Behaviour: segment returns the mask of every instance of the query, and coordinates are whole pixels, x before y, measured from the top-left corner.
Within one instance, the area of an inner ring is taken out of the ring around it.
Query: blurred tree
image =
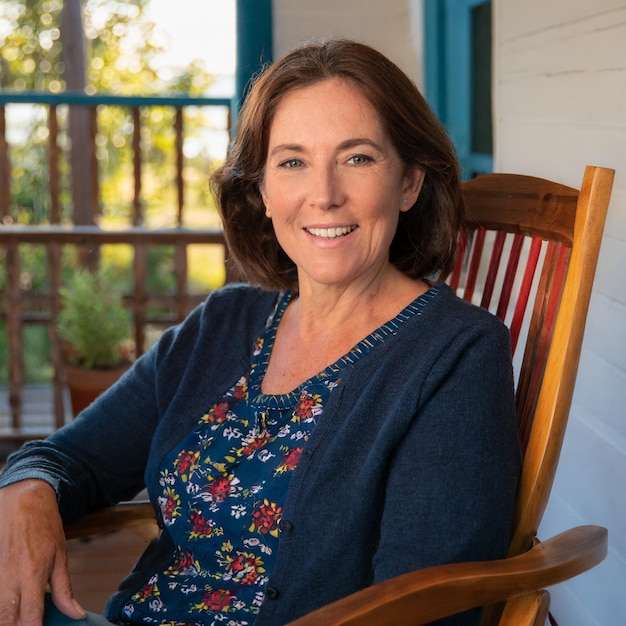
[[[110,93],[118,95],[147,95],[162,94],[203,95],[213,80],[201,61],[195,60],[173,76],[161,77],[154,63],[163,51],[155,25],[143,13],[150,0],[85,0],[81,6],[85,38],[84,69],[68,56],[69,46],[82,37],[65,13],[63,0],[1,0],[0,5],[0,90],[61,92],[68,89],[83,89],[87,94]],[[132,120],[127,110],[112,106],[99,108],[97,150],[101,199],[105,214],[126,220],[130,211],[130,185],[127,181],[131,159],[129,147],[132,133]],[[47,170],[45,149],[32,152],[33,146],[45,143],[46,136],[45,119],[39,113],[21,133],[25,140],[11,146],[13,163],[19,164],[28,152],[28,166],[21,176],[13,176],[11,195],[14,200],[14,219],[26,223],[44,222],[47,204],[46,187],[35,179]],[[151,109],[142,130],[142,149],[148,157],[146,200],[172,197],[167,181],[171,180],[171,157],[173,141],[171,109]],[[209,123],[201,111],[187,117],[186,128],[192,134]],[[59,141],[62,147],[69,147],[67,118],[62,116]],[[71,216],[70,196],[66,193],[63,197],[63,213],[65,220]],[[70,7],[75,18],[80,0],[66,0],[65,12]],[[67,163],[61,163],[67,186],[70,168]],[[199,165],[208,169],[208,154]],[[72,33],[61,35],[64,28]],[[69,74],[65,70],[73,66]]]
[[[203,95],[213,80],[201,61],[194,61],[174,75],[159,74],[156,61],[163,51],[155,25],[143,13],[150,0],[81,0],[43,0],[0,0],[0,91],[31,91],[59,93],[69,89],[83,89],[87,94],[146,95],[164,94]],[[11,181],[11,219],[22,224],[47,223],[51,217],[48,181],[48,130],[45,107],[16,104],[6,107],[10,131]],[[132,118],[127,108],[101,105],[98,112],[98,133],[96,139],[102,217],[120,227],[129,225],[132,205],[131,156]],[[173,218],[164,216],[171,207],[175,207],[174,172],[173,110],[166,107],[151,107],[142,113],[142,150],[144,155],[143,194],[149,216],[161,226],[171,226]],[[34,381],[48,378],[51,370],[47,357],[45,328],[29,327],[25,335],[25,353],[28,359],[27,378]],[[21,288],[36,291],[46,288],[48,277],[45,250],[27,245],[21,249]],[[60,107],[58,144],[61,149],[61,209],[63,222],[72,218],[69,152],[69,119],[67,107]],[[200,153],[186,163],[191,188],[186,197],[194,200],[201,209],[195,215],[207,216],[206,175],[210,168],[210,154]],[[68,76],[68,46],[76,42],[76,31],[68,32],[62,11],[71,4],[74,11],[81,8],[84,39],[84,65],[78,64],[79,82]],[[168,289],[172,281],[171,260],[173,250],[150,252],[150,289]],[[211,124],[201,107],[185,115],[186,137],[198,134]],[[0,318],[0,381],[5,380],[7,370],[5,336]],[[120,275],[129,264],[116,249],[117,257],[103,255],[103,261],[109,265],[120,265]],[[76,266],[78,260],[67,250],[62,263],[65,272]],[[4,264],[0,262],[0,292],[6,284]]]

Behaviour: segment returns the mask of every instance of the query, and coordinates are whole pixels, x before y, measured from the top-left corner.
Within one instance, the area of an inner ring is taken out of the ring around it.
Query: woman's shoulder
[[[437,282],[433,287],[436,291],[436,296],[432,302],[432,309],[433,317],[443,322],[449,320],[457,324],[474,326],[478,325],[494,330],[507,331],[506,325],[494,314],[488,310],[482,307],[467,301],[457,295],[450,286],[441,282]]]
[[[281,298],[282,292],[268,290],[244,283],[231,283],[219,289],[212,291],[198,309],[202,316],[217,317],[232,315],[241,322],[250,321],[257,318],[265,321],[272,312]]]

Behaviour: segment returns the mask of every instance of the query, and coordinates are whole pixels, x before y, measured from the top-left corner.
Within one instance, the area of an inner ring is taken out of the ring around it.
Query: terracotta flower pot
[[[69,392],[74,418],[82,410],[88,406],[104,391],[116,382],[128,368],[130,366],[126,364],[118,368],[110,369],[85,369],[66,365],[65,369],[66,373],[66,381]]]

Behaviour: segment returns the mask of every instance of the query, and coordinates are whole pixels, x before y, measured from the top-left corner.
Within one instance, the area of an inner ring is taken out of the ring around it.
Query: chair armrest
[[[580,526],[567,531],[535,546],[524,554],[502,560],[452,564],[433,567],[408,573],[362,590],[310,613],[292,622],[287,626],[417,626],[476,607],[495,603],[523,595],[562,582],[595,566],[605,558],[607,551],[607,529],[597,526]]]
[[[85,515],[78,521],[65,527],[66,539],[78,539],[114,531],[123,528],[134,527],[149,524],[157,524],[155,512],[150,501],[131,501],[121,503],[117,505],[93,511]]]
[[[387,626],[418,626],[474,607],[487,605],[524,595],[561,582],[578,575],[600,563],[607,555],[607,529],[597,526],[581,526],[569,530],[535,546],[527,552],[515,557],[492,561],[448,564],[411,572],[369,587],[312,612],[292,622],[287,626]],[[157,523],[153,507],[150,503],[133,501],[89,513],[76,523],[65,527],[66,539],[76,539],[109,532],[123,528]]]

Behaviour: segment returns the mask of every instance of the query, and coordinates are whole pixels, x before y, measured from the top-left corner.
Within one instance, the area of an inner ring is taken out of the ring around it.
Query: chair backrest
[[[574,389],[587,312],[613,182],[614,170],[587,166],[580,190],[539,178],[510,174],[486,174],[464,183],[463,191],[467,206],[457,262],[447,281],[461,297],[493,311],[510,327],[517,373],[516,399],[520,437],[525,455],[517,501],[510,555],[522,553],[532,544],[548,500],[560,452]]]

